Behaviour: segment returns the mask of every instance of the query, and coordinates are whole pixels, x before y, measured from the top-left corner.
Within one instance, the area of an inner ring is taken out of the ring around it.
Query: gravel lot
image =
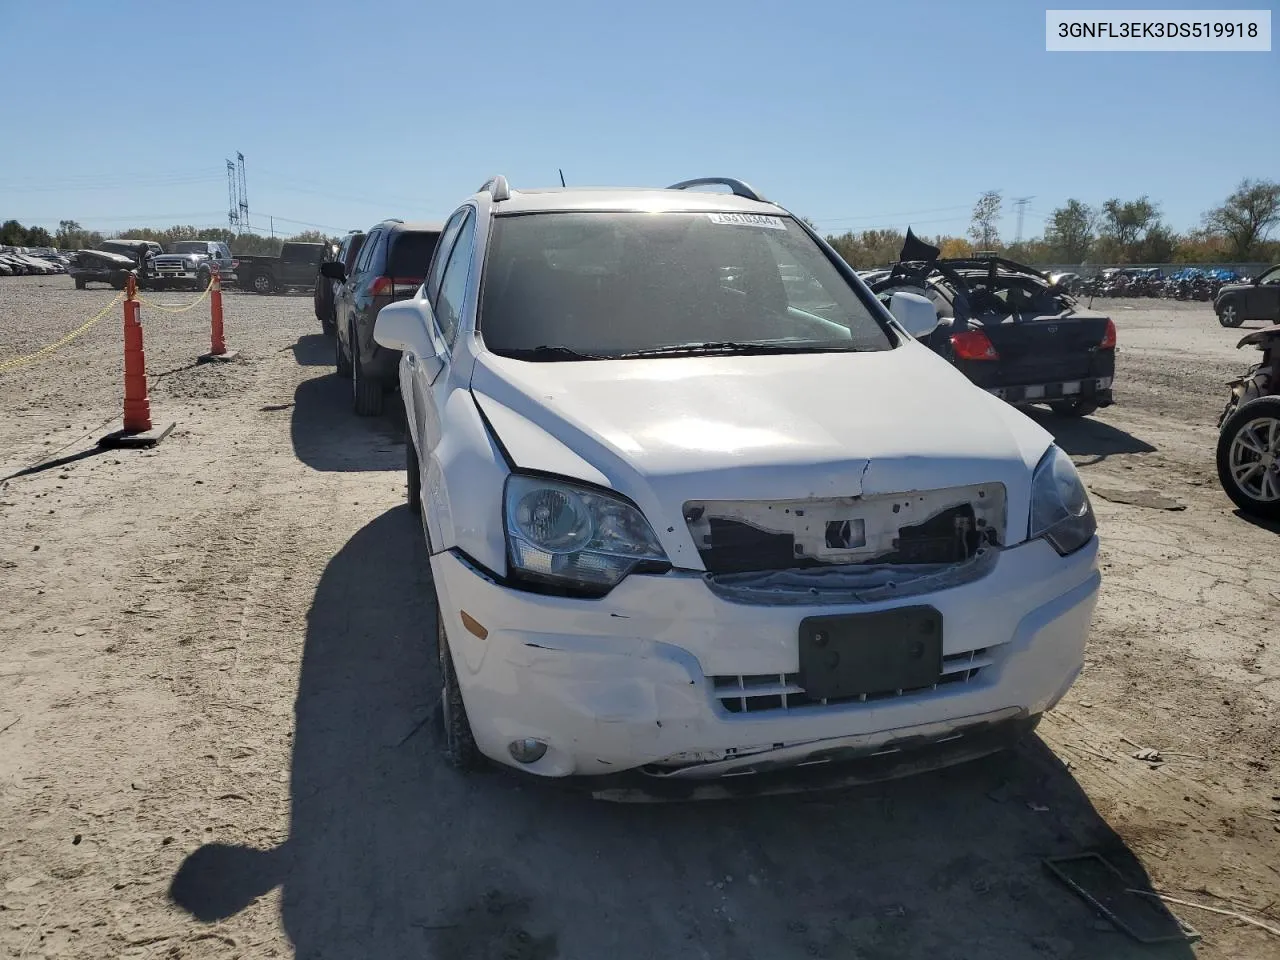
[[[0,956],[13,957],[585,958],[1280,957],[1280,938],[1212,912],[1173,907],[1203,934],[1200,943],[1140,948],[1045,873],[1043,856],[1101,850],[1137,886],[1280,925],[1280,649],[1271,630],[1280,601],[1277,533],[1238,516],[1217,486],[1211,455],[1227,379],[1250,361],[1204,303],[1108,302],[1120,332],[1117,405],[1084,422],[1042,418],[1081,467],[1100,518],[1106,579],[1084,674],[1065,702],[1016,753],[938,774],[851,791],[719,804],[614,806],[496,772],[463,780],[437,760],[429,574],[416,523],[404,506],[402,426],[394,419],[357,421],[306,298],[226,294],[227,339],[240,361],[205,367],[193,363],[208,347],[208,307],[171,317],[143,308],[154,420],[179,426],[156,450],[95,453],[94,442],[120,414],[119,312],[50,358],[0,377],[0,477],[53,460],[57,465],[0,483]],[[74,291],[67,277],[0,279],[0,363],[56,340],[110,302],[112,290]],[[1158,765],[1132,757],[1147,745],[1164,752]],[[152,296],[179,305],[192,294]]]

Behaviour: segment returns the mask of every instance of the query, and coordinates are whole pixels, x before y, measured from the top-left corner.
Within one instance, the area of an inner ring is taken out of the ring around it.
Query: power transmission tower
[[[1034,195],[1029,197],[1014,198],[1013,202],[1017,209],[1016,235],[1014,242],[1016,244],[1021,242],[1023,237],[1023,228],[1025,211],[1027,206],[1031,200],[1035,199]]]
[[[236,171],[235,164],[230,160],[226,160],[228,191],[228,224],[232,233],[239,233],[239,216]]]
[[[245,172],[245,159],[243,153],[237,152],[238,203],[239,216],[242,229],[246,231],[251,231]]]

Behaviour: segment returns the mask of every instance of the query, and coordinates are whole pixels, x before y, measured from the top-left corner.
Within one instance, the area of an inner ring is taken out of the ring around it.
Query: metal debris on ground
[[[1153,490],[1143,490],[1127,491],[1090,487],[1090,492],[1096,496],[1117,504],[1132,505],[1151,509],[1171,511],[1181,511],[1186,509],[1186,505],[1170,497],[1165,496]]]
[[[1042,862],[1047,869],[1115,926],[1140,943],[1151,944],[1199,939],[1199,934],[1165,907],[1157,895],[1139,895],[1117,868],[1096,852],[1045,858]]]

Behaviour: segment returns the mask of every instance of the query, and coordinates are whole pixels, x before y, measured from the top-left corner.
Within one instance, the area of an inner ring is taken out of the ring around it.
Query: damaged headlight
[[[1096,521],[1087,493],[1069,456],[1054,444],[1043,456],[1033,475],[1029,539],[1046,538],[1064,557],[1088,543],[1096,531]]]
[[[637,568],[664,569],[670,564],[648,521],[635,506],[616,496],[577,484],[513,474],[506,481],[504,496],[505,529],[509,561],[513,570],[523,577],[595,593],[605,593]]]

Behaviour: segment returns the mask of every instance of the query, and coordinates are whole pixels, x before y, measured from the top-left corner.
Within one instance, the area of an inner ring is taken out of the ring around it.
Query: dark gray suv
[[[441,224],[386,220],[370,228],[358,255],[349,271],[342,261],[322,263],[321,274],[342,284],[335,292],[335,363],[338,374],[353,380],[353,405],[357,415],[372,416],[381,413],[385,394],[393,390],[397,382],[400,353],[380,346],[373,339],[374,323],[379,310],[391,302],[410,298],[422,284],[441,232]]]

